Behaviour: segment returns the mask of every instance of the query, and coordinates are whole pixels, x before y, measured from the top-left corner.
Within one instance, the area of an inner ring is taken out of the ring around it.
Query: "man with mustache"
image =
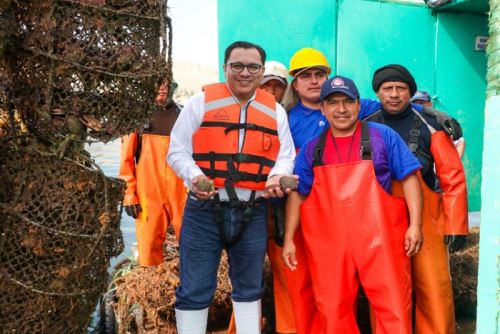
[[[452,252],[462,249],[465,245],[468,232],[468,214],[466,182],[464,169],[458,153],[448,135],[434,118],[414,110],[409,101],[417,90],[416,82],[407,68],[398,64],[390,64],[376,70],[373,77],[372,86],[380,101],[382,107],[379,111],[367,118],[367,120],[385,124],[398,132],[413,153],[419,160],[423,167],[421,171],[420,184],[424,193],[423,221],[424,245],[421,252],[412,258],[412,267],[413,285],[415,292],[415,334],[429,333],[442,334],[455,333],[455,322],[453,296],[449,268],[447,247]]]

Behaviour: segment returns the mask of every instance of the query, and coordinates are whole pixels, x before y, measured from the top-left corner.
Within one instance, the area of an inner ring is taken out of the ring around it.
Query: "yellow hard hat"
[[[316,49],[312,48],[302,48],[295,53],[290,60],[289,73],[292,77],[299,69],[305,69],[313,67],[317,67],[322,68],[326,70],[328,75],[331,73],[331,68],[324,54],[320,51]]]

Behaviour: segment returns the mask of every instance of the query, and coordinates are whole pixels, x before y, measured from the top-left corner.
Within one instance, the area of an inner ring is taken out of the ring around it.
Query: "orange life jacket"
[[[275,101],[274,97],[262,90],[257,89],[255,99],[248,104],[245,120],[240,121],[241,110],[239,105],[224,82],[204,86],[205,98],[205,110],[204,117],[199,129],[193,134],[193,158],[206,176],[213,180],[216,187],[226,187],[229,180],[229,185],[254,190],[263,190],[270,171],[274,165],[279,151],[280,145],[277,128]],[[245,129],[241,152],[239,149],[240,129]]]

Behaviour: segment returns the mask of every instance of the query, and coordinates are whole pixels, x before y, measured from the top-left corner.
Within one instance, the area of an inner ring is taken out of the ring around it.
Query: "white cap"
[[[276,61],[268,61],[266,62],[265,63],[265,69],[263,78],[261,81],[261,85],[271,80],[277,80],[281,82],[286,87],[288,83],[287,78],[288,80],[288,71],[285,66],[281,63]]]

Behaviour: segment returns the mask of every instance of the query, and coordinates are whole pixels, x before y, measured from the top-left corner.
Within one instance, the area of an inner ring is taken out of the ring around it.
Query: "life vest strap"
[[[219,194],[214,195],[214,199],[213,204],[214,210],[215,220],[218,226],[219,232],[219,237],[225,249],[235,245],[241,238],[248,225],[251,221],[253,210],[256,204],[255,201],[255,191],[253,191],[250,198],[249,202],[238,202],[238,208],[244,208],[244,211],[241,223],[237,232],[231,239],[227,238],[224,227],[222,204],[218,195]],[[230,205],[234,208],[233,204]]]
[[[236,123],[238,124],[233,124],[229,126],[224,130],[225,134],[230,133],[228,132],[241,129],[259,131],[265,133],[266,133],[277,136],[278,134],[277,130],[271,129],[251,123]]]
[[[258,183],[267,180],[268,176],[268,174],[262,174],[260,175],[251,173],[243,172],[239,171],[241,172],[238,172],[239,175],[238,180],[241,181],[249,181]],[[223,179],[228,178],[230,173],[226,171],[216,170],[212,173],[210,168],[201,168],[202,172],[206,175],[212,178],[225,178]]]
[[[223,122],[209,121],[205,121],[201,123],[200,127],[221,127],[225,128],[224,133],[227,134],[231,131],[242,129],[252,130],[261,132],[266,133],[277,136],[278,134],[277,130],[269,128],[252,123],[241,123]]]
[[[231,207],[244,207],[244,212],[243,217],[237,233],[233,238],[228,239],[225,233],[223,219],[222,206],[218,194],[215,195],[215,215],[219,230],[219,235],[224,247],[227,248],[236,244],[241,238],[241,237],[251,220],[253,207],[255,202],[256,190],[252,191],[248,202],[241,202],[237,196],[234,184],[242,179],[239,177],[243,174],[236,169],[233,159],[229,159],[227,163],[228,171],[228,176],[224,182],[224,187],[228,195]],[[262,172],[264,165],[260,164],[258,172],[256,176],[258,177],[262,176]]]
[[[210,152],[208,153],[194,153],[192,158],[196,161],[225,161],[232,160],[237,163],[256,163],[264,165],[264,166],[273,167],[276,161],[268,159],[264,157],[250,154],[240,153],[233,154],[227,153],[220,153]]]

